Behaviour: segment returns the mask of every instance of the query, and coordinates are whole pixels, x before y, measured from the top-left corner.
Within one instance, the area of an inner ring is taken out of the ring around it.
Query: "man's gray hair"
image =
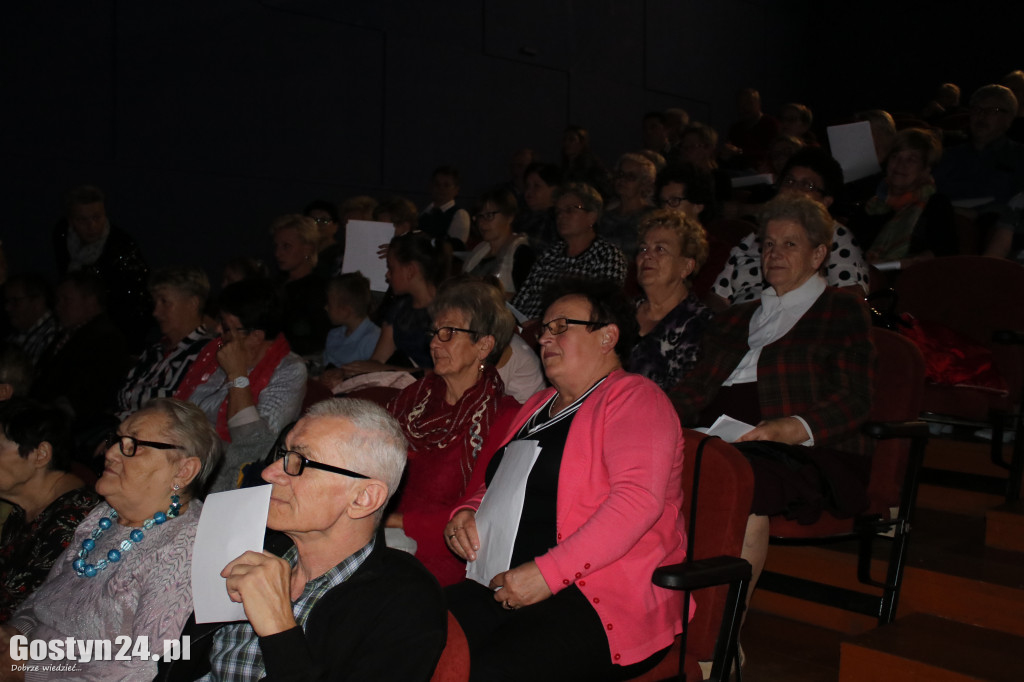
[[[397,421],[385,410],[377,404],[365,400],[349,398],[333,398],[316,403],[305,413],[304,418],[345,418],[355,427],[355,433],[347,437],[340,437],[330,445],[346,452],[346,467],[353,470],[384,482],[388,488],[388,501],[399,487],[405,466],[408,445]],[[377,514],[382,514],[385,504]]]

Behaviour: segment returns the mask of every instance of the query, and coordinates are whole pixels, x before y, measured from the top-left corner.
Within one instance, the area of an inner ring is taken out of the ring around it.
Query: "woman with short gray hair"
[[[196,266],[174,266],[160,269],[153,273],[149,281],[149,290],[154,302],[153,316],[160,326],[162,338],[144,351],[136,364],[129,372],[116,397],[116,412],[118,419],[122,420],[154,398],[172,396],[199,353],[212,336],[203,324],[203,315],[210,288],[209,281],[204,271]]]

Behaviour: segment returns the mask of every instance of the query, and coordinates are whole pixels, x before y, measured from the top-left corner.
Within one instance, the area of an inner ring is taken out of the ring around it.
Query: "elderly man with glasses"
[[[363,680],[404,682],[430,679],[446,639],[446,607],[438,584],[415,558],[385,546],[377,531],[385,506],[401,480],[406,460],[406,442],[396,422],[378,406],[361,400],[333,399],[314,405],[286,436],[262,477],[273,485],[267,525],[294,543],[280,558],[268,552],[247,552],[228,564],[222,572],[230,598],[243,604],[248,622],[196,626],[191,619],[184,632],[191,637],[191,661],[176,662],[163,668],[159,680]]]

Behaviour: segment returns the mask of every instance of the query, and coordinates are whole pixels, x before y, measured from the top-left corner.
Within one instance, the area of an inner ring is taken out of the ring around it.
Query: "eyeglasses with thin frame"
[[[481,212],[476,214],[473,218],[478,222],[488,222],[492,221],[495,217],[501,213],[501,211],[489,211],[485,212]]]
[[[674,196],[670,197],[665,197],[660,199],[661,206],[667,206],[674,209],[680,207],[682,203],[689,200],[687,196]]]
[[[451,340],[455,332],[460,332],[477,335],[480,333],[473,330],[448,326],[444,326],[434,329],[429,329],[425,332],[428,338],[431,338],[435,336],[442,342],[447,342]]]
[[[325,464],[311,460],[296,451],[288,450],[282,445],[275,450],[275,462],[283,459],[283,469],[286,474],[293,477],[301,476],[306,468],[317,469],[358,479],[369,479],[369,476],[346,469]]]
[[[313,217],[312,219],[319,225],[329,224],[330,223],[335,222],[333,218],[327,217]]]
[[[138,447],[142,446],[161,450],[182,449],[181,446],[165,443],[138,439],[132,436],[122,435],[112,432],[106,438],[106,445],[108,449],[116,443],[119,447],[121,454],[126,457],[135,457]]]
[[[588,321],[559,317],[540,324],[541,330],[538,336],[542,335],[545,330],[553,336],[561,335],[567,331],[570,325],[581,325],[589,327],[588,331],[593,332],[611,323],[605,322],[600,322]]]
[[[576,212],[587,212],[587,210],[584,206],[580,205],[569,205],[562,207],[555,207],[555,215],[570,215]]]
[[[808,180],[799,180],[791,175],[785,175],[779,182],[779,187],[794,188],[807,192],[816,192],[824,196],[828,194],[824,189]]]

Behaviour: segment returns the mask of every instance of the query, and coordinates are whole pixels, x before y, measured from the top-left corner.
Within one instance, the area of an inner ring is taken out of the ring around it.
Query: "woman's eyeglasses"
[[[591,332],[608,325],[608,322],[602,322],[586,321],[562,317],[558,317],[546,322],[541,322],[541,331],[539,335],[545,330],[553,336],[563,334],[568,330],[570,325],[581,325],[590,327]]]
[[[141,440],[131,436],[123,436],[116,433],[109,433],[105,440],[107,449],[111,447],[116,443],[119,447],[121,454],[126,457],[135,457],[138,447],[141,446],[164,450],[175,449],[183,449],[179,446],[160,442]]]
[[[429,329],[425,332],[428,338],[432,338],[435,336],[442,342],[447,342],[451,340],[455,332],[460,332],[477,335],[480,333],[473,330],[460,328],[449,326],[444,326],[434,329]]]
[[[306,468],[318,469],[358,479],[369,479],[369,476],[346,469],[325,464],[311,460],[297,452],[288,450],[282,445],[275,452],[275,461],[283,459],[283,469],[286,474],[293,477],[299,477]]]

